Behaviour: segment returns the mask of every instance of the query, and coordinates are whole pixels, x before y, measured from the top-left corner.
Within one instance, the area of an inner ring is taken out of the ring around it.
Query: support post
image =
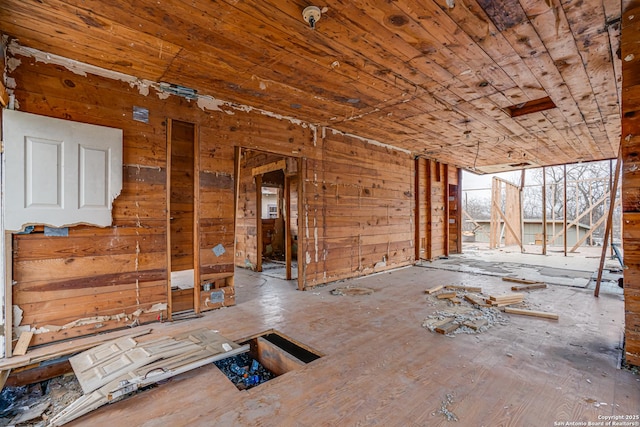
[[[563,238],[564,256],[567,257],[567,184],[566,163],[563,167],[563,226]]]
[[[426,182],[426,224],[426,235],[425,233],[426,241],[426,257],[429,261],[433,259],[432,243],[432,220],[433,216],[432,207],[432,162],[429,158],[426,161],[426,172],[425,176]]]
[[[543,173],[542,180],[542,232],[543,236],[542,243],[542,254],[545,255],[547,254],[547,226],[546,203],[546,169],[544,166],[542,169]]]
[[[255,176],[256,194],[256,272],[262,272],[262,248],[263,244],[262,229],[262,174]]]
[[[611,233],[613,214],[616,204],[615,202],[621,169],[622,157],[622,148],[620,146],[617,160],[613,185],[611,193],[609,209],[603,242],[602,250],[598,272],[594,294],[595,297],[599,297],[599,293],[603,270],[607,249],[608,241]]]
[[[444,256],[449,258],[450,252],[450,201],[449,178],[449,173],[448,164],[443,164],[444,170],[444,193],[445,201],[444,199],[445,213],[445,224],[444,231],[445,235],[444,242],[445,240],[444,251]]]
[[[285,252],[286,274],[286,280],[292,280],[292,250],[291,215],[291,177],[287,174],[285,174],[284,183],[284,210],[285,222],[284,226],[285,232]]]
[[[525,177],[526,173],[525,169],[522,169],[521,174],[521,178],[519,192],[519,202],[520,224],[520,241],[521,253],[525,253],[524,246],[524,220],[523,199],[523,195],[525,183]]]

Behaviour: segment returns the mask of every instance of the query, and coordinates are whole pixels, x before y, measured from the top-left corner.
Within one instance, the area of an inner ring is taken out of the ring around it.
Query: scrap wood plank
[[[504,310],[505,313],[531,316],[535,317],[546,318],[555,320],[559,320],[559,315],[555,313],[546,312],[515,308],[505,307]]]
[[[534,284],[524,285],[512,286],[510,290],[517,291],[531,290],[538,289],[542,289],[547,288],[547,285],[543,283],[538,283]]]
[[[524,301],[508,301],[506,302],[491,302],[490,306],[491,305],[493,307],[505,307],[511,305],[522,303]]]
[[[438,285],[426,290],[425,291],[426,294],[431,294],[436,292],[442,289],[443,289],[443,285]]]
[[[464,295],[464,299],[470,303],[474,305],[479,305],[477,306],[485,307],[489,306],[484,298],[481,297],[476,295],[470,295],[466,294],[468,295]]]
[[[478,330],[483,327],[488,325],[488,320],[483,318],[479,319],[477,319],[464,322],[463,325],[477,331]]]
[[[523,279],[510,277],[502,277],[502,280],[505,281],[531,285],[534,284],[542,283],[543,282]]]
[[[437,295],[436,297],[439,299],[449,299],[457,297],[457,293],[455,292],[448,292],[450,293],[445,293]]]
[[[32,331],[26,331],[21,333],[17,343],[13,351],[13,355],[25,355],[26,353],[32,338],[34,334]]]
[[[515,294],[495,295],[490,295],[489,298],[490,301],[495,301],[500,302],[510,300],[520,299],[524,299],[525,294],[521,294],[513,293]]]
[[[446,323],[435,328],[435,331],[441,334],[448,334],[454,331],[460,327],[460,325],[453,320],[450,320],[450,321]]]
[[[455,297],[448,299],[454,304],[460,304],[461,302],[461,300],[459,298]]]
[[[469,292],[482,292],[482,288],[478,287],[459,285],[447,285],[443,288],[448,289],[450,289],[461,290]]]
[[[0,391],[3,389],[6,382],[10,374],[11,370],[12,369],[8,369],[0,371]]]

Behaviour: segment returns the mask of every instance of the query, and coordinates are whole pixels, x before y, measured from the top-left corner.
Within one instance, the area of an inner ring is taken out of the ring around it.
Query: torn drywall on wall
[[[129,314],[124,312],[112,315],[84,317],[67,323],[61,326],[57,325],[19,325],[22,321],[22,311],[19,306],[14,305],[14,335],[18,336],[23,332],[30,331],[35,334],[52,333],[83,326],[94,325],[95,330],[103,327],[105,322],[115,321],[116,322],[125,322],[127,327],[135,325],[139,317],[144,314],[153,313],[160,313],[167,310],[167,303],[157,303],[146,309],[140,308]]]
[[[336,129],[331,128],[334,135],[342,135],[354,138],[362,141],[369,144],[401,152],[407,154],[412,154],[411,151],[380,142],[380,141],[375,140],[348,133],[343,132]]]

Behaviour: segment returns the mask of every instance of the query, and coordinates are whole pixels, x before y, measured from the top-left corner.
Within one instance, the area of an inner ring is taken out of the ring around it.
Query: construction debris
[[[538,311],[522,309],[509,307],[504,308],[505,313],[512,314],[517,314],[550,319],[557,320],[559,319],[559,315],[554,313]]]
[[[442,289],[443,289],[443,285],[438,285],[426,290],[425,291],[426,294],[432,294]]]
[[[508,295],[491,295],[486,302],[492,306],[504,306],[521,303],[524,301],[524,294],[510,294]]]
[[[374,293],[373,289],[362,287],[354,287],[346,286],[348,287],[337,288],[330,291],[331,295],[348,296],[369,295]]]
[[[453,395],[451,394],[447,394],[444,401],[442,402],[440,410],[438,412],[439,414],[443,414],[447,419],[449,421],[458,421],[458,417],[452,412],[448,409],[449,405],[453,405]]]
[[[163,337],[146,341],[128,336],[110,341],[72,357],[70,362],[85,394],[69,405],[50,420],[50,426],[60,426],[108,403],[125,397],[131,393],[143,388],[185,372],[249,350],[249,345],[241,346],[210,330],[202,329],[173,337]]]
[[[543,283],[542,282],[523,279],[510,277],[502,277],[503,282],[504,281],[517,283],[530,285]]]
[[[512,285],[511,290],[516,291],[533,290],[538,289],[543,289],[547,288],[547,285],[543,283],[535,283],[537,284],[523,285],[513,286]]]
[[[436,294],[436,298],[441,299],[449,299],[458,297],[456,292],[450,292],[448,293],[444,293],[437,295]]]
[[[69,375],[46,380],[29,386],[5,387],[0,394],[0,426],[11,425],[45,426],[50,418],[81,396],[82,392],[79,384],[73,375]]]
[[[486,300],[480,296],[467,294],[465,296],[464,294],[464,299],[470,303],[475,306],[482,307],[489,307],[490,305],[486,303]]]
[[[443,287],[448,290],[452,289],[457,290],[469,292],[476,292],[480,293],[482,292],[482,288],[481,287],[477,287],[460,285],[447,285]]]
[[[439,333],[444,335],[449,334],[458,329],[461,325],[457,323],[453,318],[442,325],[435,328],[435,331]]]

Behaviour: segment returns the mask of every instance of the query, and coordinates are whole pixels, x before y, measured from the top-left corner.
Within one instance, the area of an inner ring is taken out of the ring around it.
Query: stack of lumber
[[[495,306],[499,307],[504,306],[520,303],[524,301],[524,295],[519,293],[513,293],[515,294],[510,294],[494,296],[489,296],[487,303],[491,305],[491,306]]]
[[[188,371],[250,350],[248,345],[240,346],[213,331],[202,329],[173,337],[163,337],[152,340],[142,341],[136,336],[128,336],[110,341],[72,357],[70,361],[79,382],[85,394],[51,419],[50,426],[61,426],[103,405],[149,385]]]

